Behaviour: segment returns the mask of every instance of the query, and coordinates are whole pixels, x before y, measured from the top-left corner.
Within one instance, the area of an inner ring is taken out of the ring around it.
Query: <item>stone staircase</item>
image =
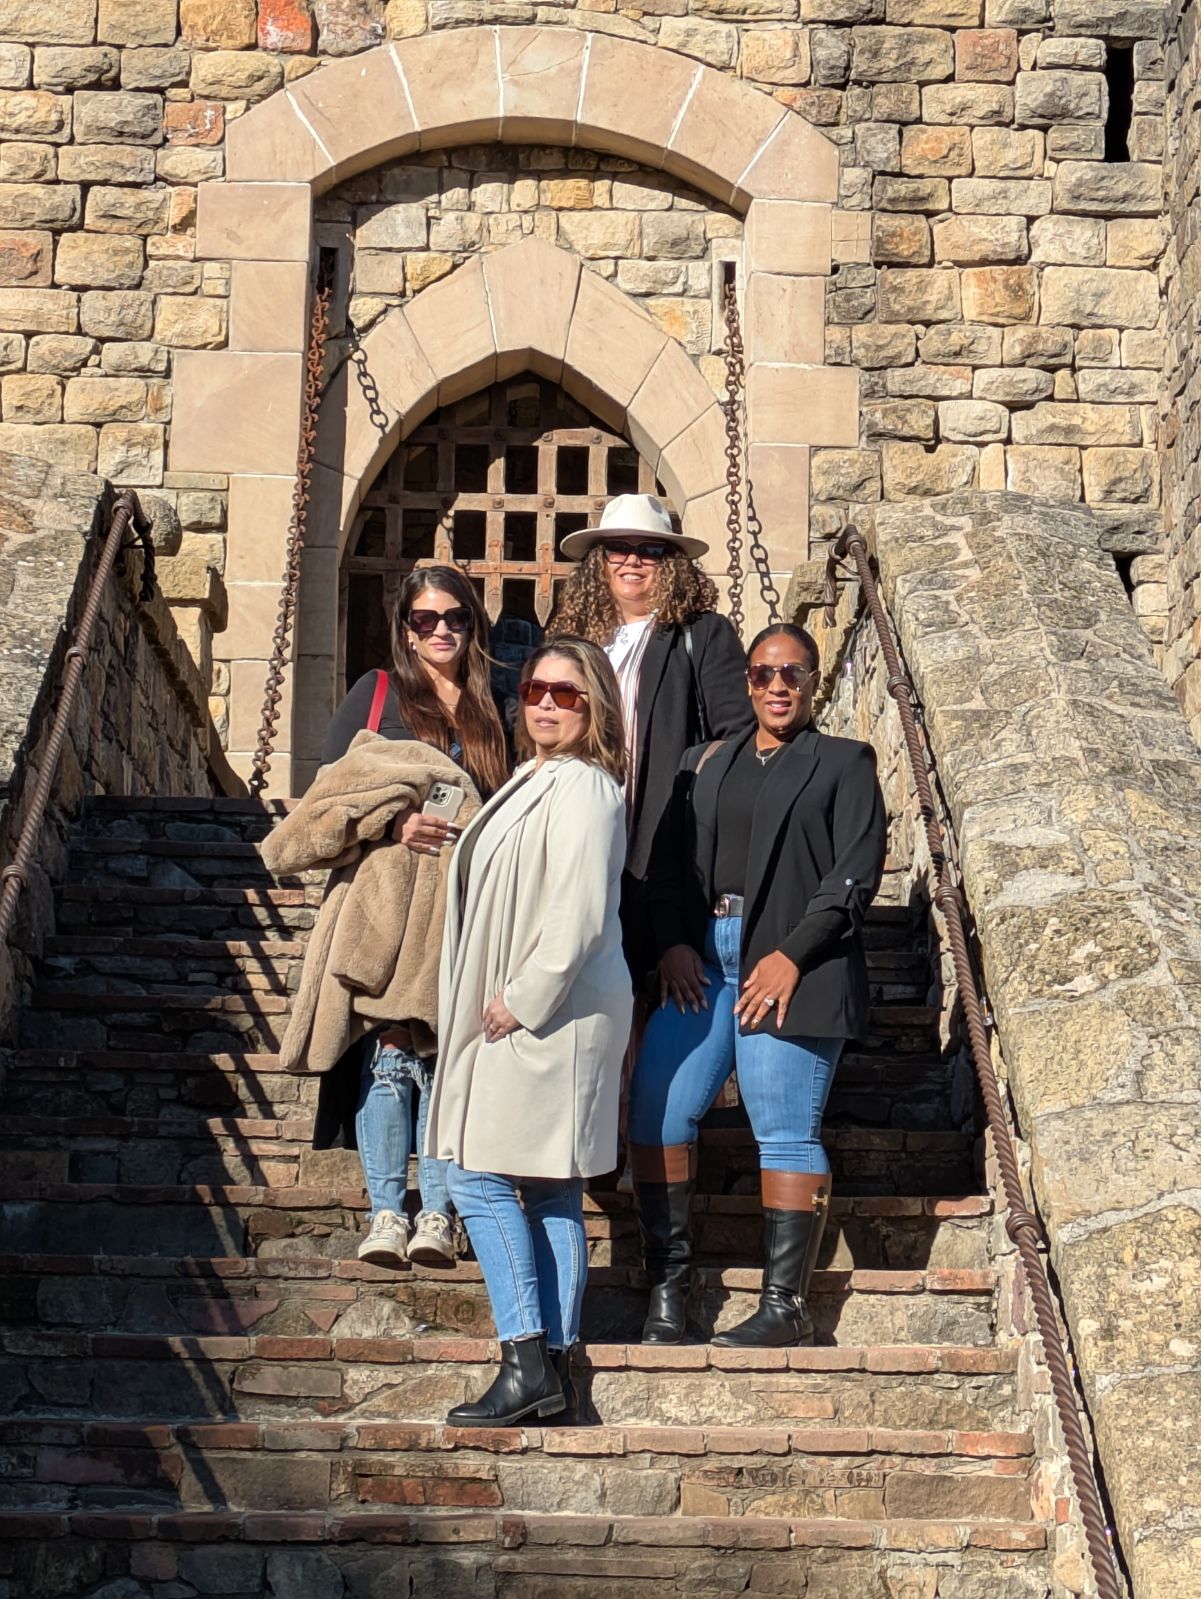
[[[307,1599],[403,1595],[519,1599],[631,1599],[631,1595],[806,1595],[813,1599],[1049,1599],[1054,1526],[1064,1521],[1030,1341],[1010,1335],[1009,1282],[966,1090],[940,1056],[924,915],[898,903],[904,875],[891,872],[867,928],[875,999],[873,1036],[842,1064],[828,1122],[837,1193],[813,1295],[819,1347],[790,1351],[641,1347],[636,1229],[628,1195],[596,1186],[586,1203],[591,1268],[577,1376],[597,1425],[455,1433],[442,1424],[448,1407],[485,1387],[492,1355],[487,1297],[475,1262],[389,1273],[354,1259],[366,1207],[355,1155],[308,1148],[316,1083],[280,1071],[276,1052],[322,886],[319,874],[272,883],[253,849],[280,807],[244,801],[95,801],[72,847],[70,876],[6,1076],[0,1168],[0,1591],[33,1599],[252,1594]],[[714,1110],[703,1133],[697,1236],[703,1265],[697,1336],[745,1316],[757,1294],[759,1231],[755,1151],[738,1110]]]

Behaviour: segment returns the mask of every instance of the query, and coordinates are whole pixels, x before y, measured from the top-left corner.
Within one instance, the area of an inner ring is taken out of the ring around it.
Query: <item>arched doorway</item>
[[[539,641],[554,604],[557,589],[572,567],[560,556],[562,538],[593,520],[610,496],[628,492],[664,493],[651,468],[626,437],[614,432],[554,382],[527,372],[441,408],[411,433],[386,462],[361,500],[339,571],[338,691],[389,658],[389,619],[400,581],[414,566],[436,562],[461,565],[479,589],[492,624],[491,651],[506,676],[515,674],[528,651]]]

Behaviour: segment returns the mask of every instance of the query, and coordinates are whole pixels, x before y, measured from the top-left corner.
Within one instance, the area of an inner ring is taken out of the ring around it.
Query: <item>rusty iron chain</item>
[[[349,359],[355,369],[356,379],[368,408],[370,421],[383,438],[387,435],[390,423],[388,414],[382,405],[378,388],[369,366],[359,330],[348,317],[347,328],[349,351]]]
[[[322,385],[325,347],[328,335],[331,287],[327,282],[314,293],[307,351],[305,381],[295,483],[278,612],[249,790],[252,797],[259,797],[265,788],[277,731],[289,640],[294,620],[299,586],[302,551],[307,528],[313,453]]]
[[[935,903],[942,910],[967,1028],[972,1059],[993,1140],[1007,1213],[1006,1232],[1018,1250],[1046,1357],[1054,1401],[1069,1461],[1099,1599],[1124,1599],[1091,1454],[1080,1417],[1072,1364],[1067,1352],[1041,1250],[1045,1242],[1042,1227],[1028,1205],[1005,1106],[991,1056],[985,1008],[967,935],[962,891],[951,875],[946,840],[929,776],[930,754],[915,714],[917,699],[914,685],[896,647],[862,533],[850,523],[835,542],[827,561],[827,602],[836,596],[835,568],[850,556],[855,566],[888,673],[886,687],[897,706],[936,879]]]
[[[744,625],[743,507],[750,561],[755,570],[770,622],[779,621],[781,598],[770,569],[770,556],[762,538],[763,528],[756,509],[750,472],[745,395],[745,356],[737,299],[736,277],[731,263],[727,263],[722,286],[722,304],[725,332],[723,351],[726,366],[724,414],[726,437],[725,451],[726,459],[727,538],[730,619],[741,638]]]

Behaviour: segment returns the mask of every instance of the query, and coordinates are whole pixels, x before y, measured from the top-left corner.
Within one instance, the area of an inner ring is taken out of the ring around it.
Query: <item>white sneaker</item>
[[[439,1212],[422,1210],[416,1218],[414,1232],[408,1251],[410,1261],[421,1264],[443,1264],[453,1262],[455,1256],[453,1224],[448,1216]]]
[[[406,1263],[409,1232],[409,1225],[407,1219],[390,1210],[384,1210],[373,1216],[369,1234],[359,1246],[357,1253],[359,1259],[376,1265],[398,1267]]]

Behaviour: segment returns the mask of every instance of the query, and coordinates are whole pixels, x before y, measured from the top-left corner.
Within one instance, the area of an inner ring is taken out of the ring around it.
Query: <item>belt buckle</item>
[[[714,915],[718,918],[728,918],[730,914],[730,905],[731,895],[724,893],[719,895],[714,910]]]

